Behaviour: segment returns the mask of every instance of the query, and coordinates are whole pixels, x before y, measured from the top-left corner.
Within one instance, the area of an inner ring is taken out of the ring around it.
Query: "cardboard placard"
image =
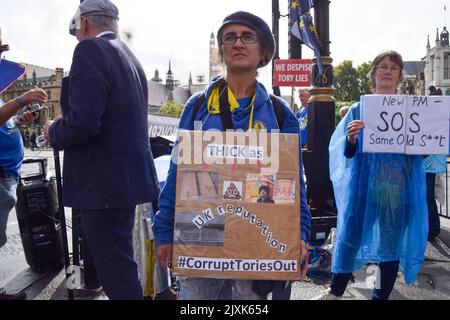
[[[298,141],[298,135],[286,134],[268,134],[264,132],[207,132],[179,131],[180,142],[177,146],[178,162],[174,236],[173,258],[174,270],[177,275],[212,278],[291,280],[300,279],[300,195]]]
[[[362,98],[364,100],[361,118],[365,124],[363,132],[363,152],[382,153],[399,153],[419,155],[448,154],[449,148],[449,131],[450,97],[446,96],[416,96],[394,95],[367,95]]]

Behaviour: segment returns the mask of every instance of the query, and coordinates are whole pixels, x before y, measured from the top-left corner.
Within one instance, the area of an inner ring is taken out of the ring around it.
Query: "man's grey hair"
[[[91,24],[97,28],[102,29],[109,31],[111,31],[117,34],[119,30],[118,24],[118,20],[115,19],[110,17],[99,15],[94,15],[90,16],[86,16],[86,18],[90,24]]]

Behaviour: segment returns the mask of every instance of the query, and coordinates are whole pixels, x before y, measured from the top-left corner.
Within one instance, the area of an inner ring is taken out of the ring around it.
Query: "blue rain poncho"
[[[447,156],[445,155],[428,155],[424,160],[425,172],[430,173],[438,173],[443,174],[441,173],[446,173],[447,169]]]
[[[422,266],[427,243],[428,225],[428,214],[426,202],[426,186],[423,156],[381,153],[361,153],[362,131],[358,138],[356,153],[350,160],[343,155],[346,147],[347,127],[351,121],[360,119],[360,102],[351,107],[347,115],[340,123],[332,136],[329,148],[330,158],[330,173],[333,184],[338,211],[337,236],[332,265],[332,273],[352,273],[370,261],[381,262],[400,260],[400,269],[405,275],[405,283],[415,282]]]

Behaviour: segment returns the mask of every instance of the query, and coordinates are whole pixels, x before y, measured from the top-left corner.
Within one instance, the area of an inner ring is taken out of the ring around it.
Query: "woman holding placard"
[[[360,112],[363,101],[352,106],[333,134],[330,144],[330,172],[333,183],[338,211],[337,238],[333,258],[332,270],[333,274],[330,288],[323,292],[317,299],[336,299],[343,295],[352,273],[370,261],[378,263],[378,267],[368,268],[368,273],[377,275],[375,283],[368,281],[363,284],[374,288],[372,300],[387,300],[392,292],[399,268],[405,274],[405,283],[411,283],[416,280],[423,263],[427,240],[428,223],[427,218],[425,173],[422,156],[388,153],[363,153],[361,147],[363,123],[360,119]],[[394,51],[380,53],[374,60],[369,74],[374,94],[385,95],[395,95],[402,77],[403,63],[401,55]]]
[[[275,40],[269,27],[263,19],[247,12],[240,11],[228,15],[223,21],[218,33],[219,55],[227,68],[226,77],[215,78],[204,92],[196,94],[187,102],[180,121],[179,129],[184,130],[220,131],[233,130],[248,131],[266,129],[269,133],[275,130],[300,136],[298,121],[285,101],[271,96],[257,78],[258,69],[268,64],[275,53]],[[272,299],[289,299],[291,294],[291,283],[284,281],[257,281],[215,277],[193,277],[189,276],[180,278],[180,300],[209,300],[223,298],[225,290],[233,299],[244,300],[252,300],[267,299],[267,294],[272,291]],[[174,250],[174,224],[176,201],[177,179],[179,179],[177,165],[172,161],[167,179],[159,200],[159,211],[152,219],[158,259],[163,267],[172,262],[179,267],[185,267],[176,261],[172,261]],[[308,243],[310,235],[310,213],[307,203],[302,167],[300,165],[298,174],[300,179],[300,207],[301,225],[300,254],[302,264],[300,278],[305,279],[308,266]],[[252,174],[249,174],[244,199],[253,200],[253,187],[256,181]],[[285,185],[290,183],[284,182],[282,190],[273,189],[275,199],[284,195]],[[274,181],[266,177],[261,179],[262,185],[270,186]],[[267,197],[272,193],[272,188],[267,187],[264,205],[269,201]],[[237,183],[233,183],[232,192],[239,190]],[[297,152],[301,163],[301,148],[292,151]],[[186,183],[186,188],[192,188],[193,183]],[[227,183],[225,191],[231,187],[231,183]],[[228,291],[231,282],[232,294]],[[283,196],[282,201],[290,200]],[[229,198],[227,191],[224,195]],[[239,238],[239,242],[246,240]],[[261,190],[255,189],[258,194]]]

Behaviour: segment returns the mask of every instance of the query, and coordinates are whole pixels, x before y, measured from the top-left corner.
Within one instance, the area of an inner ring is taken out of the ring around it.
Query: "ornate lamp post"
[[[279,55],[279,21],[280,17],[279,4],[279,0],[272,0],[272,31],[275,39],[276,45],[273,61],[272,59],[272,78],[274,73],[274,71],[273,73],[275,62],[275,60],[280,58]],[[281,92],[279,87],[273,87],[273,91],[276,96],[281,96]]]
[[[335,101],[334,97],[332,57],[330,57],[329,22],[329,0],[314,0],[314,19],[317,31],[322,44],[321,50],[322,62],[324,70],[323,75],[319,75],[315,58],[313,62],[311,97],[309,101],[308,124],[308,148],[304,155],[305,170],[307,175],[308,189],[308,201],[311,207],[312,217],[316,214],[320,216],[320,212],[334,212],[335,210],[333,190],[329,170],[329,157],[328,148],[331,137],[335,128]]]

